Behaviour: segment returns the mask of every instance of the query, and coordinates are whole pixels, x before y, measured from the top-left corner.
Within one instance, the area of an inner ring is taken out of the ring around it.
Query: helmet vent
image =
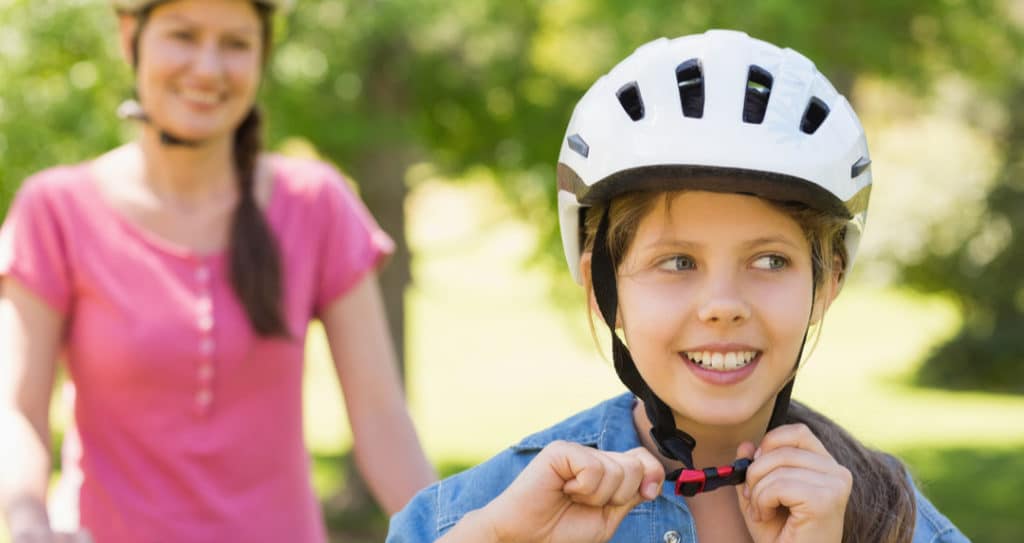
[[[617,91],[617,97],[624,110],[634,122],[643,118],[645,113],[644,106],[637,83],[634,81],[625,85]]]
[[[812,97],[808,104],[800,124],[800,129],[807,134],[813,134],[817,130],[827,117],[829,113],[829,108],[822,100],[816,97]]]
[[[690,59],[680,64],[676,69],[676,76],[682,110],[685,117],[702,118],[704,106],[704,82],[701,65],[697,59]]]
[[[589,146],[579,134],[573,134],[567,138],[567,143],[570,149],[585,158],[589,157]]]
[[[764,69],[752,64],[749,68],[743,108],[743,122],[760,125],[764,119],[773,82],[773,76]]]

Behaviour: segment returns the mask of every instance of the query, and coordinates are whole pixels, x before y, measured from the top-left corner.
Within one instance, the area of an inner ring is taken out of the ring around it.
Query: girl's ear
[[[131,66],[135,66],[135,52],[133,49],[133,40],[138,27],[138,17],[129,14],[122,13],[118,14],[119,34],[119,39],[122,55]]]
[[[821,288],[816,299],[814,310],[812,316],[811,323],[816,325],[819,324],[827,310],[838,295],[844,283],[844,265],[841,258],[836,257],[833,263],[832,272],[829,279]]]

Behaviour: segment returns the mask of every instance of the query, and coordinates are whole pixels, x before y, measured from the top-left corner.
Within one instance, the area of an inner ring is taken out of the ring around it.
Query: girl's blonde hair
[[[911,541],[916,517],[916,506],[914,493],[904,466],[896,457],[866,447],[829,418],[796,401],[792,401],[785,423],[802,423],[809,427],[833,457],[853,474],[853,486],[845,514],[843,543],[901,543]],[[765,200],[798,223],[811,247],[811,259],[816,299],[821,299],[822,290],[832,285],[832,277],[843,272],[848,257],[844,237],[847,220],[796,202],[778,202]],[[607,241],[613,264],[617,269],[630,247],[642,219],[661,202],[668,210],[679,192],[637,191],[618,196],[609,204],[600,204],[585,210],[582,246],[585,254],[592,252],[597,228],[606,210],[609,217]],[[593,288],[589,281],[585,286],[588,292]]]

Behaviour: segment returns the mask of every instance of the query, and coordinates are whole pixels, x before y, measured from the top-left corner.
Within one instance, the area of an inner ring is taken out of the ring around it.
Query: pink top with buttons
[[[304,340],[308,322],[371,271],[394,246],[335,170],[321,162],[273,157],[274,184],[265,215],[279,242],[284,282],[284,309],[292,339],[263,339],[254,334],[229,284],[226,253],[197,254],[158,238],[121,217],[99,194],[86,164],[49,169],[25,182],[0,230],[0,276],[12,276],[65,316],[64,358],[75,385],[74,417],[77,431],[67,435],[64,476],[73,484],[81,525],[89,529],[98,543],[183,541],[320,542],[326,539],[320,508],[310,484],[310,460],[303,441],[301,400]]]

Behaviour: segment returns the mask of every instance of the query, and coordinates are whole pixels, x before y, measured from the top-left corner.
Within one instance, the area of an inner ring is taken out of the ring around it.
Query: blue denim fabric
[[[570,441],[608,451],[625,451],[641,446],[632,418],[634,397],[627,393],[601,403],[550,428],[530,436],[482,464],[439,482],[423,490],[401,511],[391,519],[387,543],[418,543],[434,541],[451,528],[467,513],[485,506],[506,488],[544,446],[555,440]],[[665,482],[660,498],[640,504],[628,514],[611,540],[615,543],[662,543],[666,541],[697,543],[696,528],[684,499],[674,494],[673,483]],[[969,541],[918,492],[917,497],[917,518],[913,543],[960,543]],[[675,532],[678,537],[674,539],[668,532]]]

